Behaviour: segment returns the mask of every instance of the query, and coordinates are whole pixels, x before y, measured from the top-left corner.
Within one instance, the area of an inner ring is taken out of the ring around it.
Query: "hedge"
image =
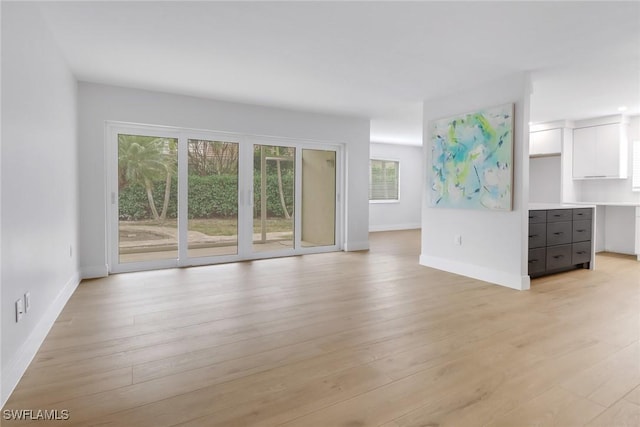
[[[201,176],[193,175],[189,177],[188,214],[190,219],[199,218],[228,218],[237,216],[237,186],[238,178],[234,175],[219,175]],[[142,220],[153,219],[144,187],[140,185],[129,185],[119,191],[119,219],[124,220]],[[272,217],[284,217],[279,195],[277,175],[268,175],[267,180],[267,216]],[[283,174],[282,179],[288,213],[293,214],[293,176],[289,174]],[[170,201],[167,212],[167,218],[175,219],[177,215],[177,177],[172,179]],[[161,213],[164,196],[165,182],[154,182],[153,195],[157,210]],[[260,176],[255,176],[254,181],[254,216],[260,215]]]

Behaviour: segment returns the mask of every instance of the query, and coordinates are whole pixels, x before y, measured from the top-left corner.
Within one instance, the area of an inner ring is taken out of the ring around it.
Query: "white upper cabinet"
[[[627,178],[627,146],[625,125],[620,123],[606,124],[575,128],[573,132],[573,179],[581,179]]]
[[[550,129],[548,130],[536,131],[530,133],[530,146],[529,155],[533,157],[538,156],[544,156],[557,155],[561,154],[562,148],[562,129]]]

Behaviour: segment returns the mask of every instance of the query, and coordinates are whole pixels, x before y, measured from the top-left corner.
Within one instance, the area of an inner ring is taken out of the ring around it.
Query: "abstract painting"
[[[501,106],[485,109],[470,113],[433,121],[430,127],[431,155],[430,188],[431,206],[449,208],[505,210],[512,210],[513,154],[513,104],[506,104]]]

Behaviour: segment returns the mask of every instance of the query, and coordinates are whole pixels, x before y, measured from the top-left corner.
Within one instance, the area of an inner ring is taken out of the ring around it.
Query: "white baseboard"
[[[522,276],[484,267],[463,263],[447,259],[424,255],[420,255],[420,262],[421,265],[465,276],[518,290],[526,290],[530,288],[530,279],[528,275]]]
[[[369,225],[369,232],[392,231],[418,229],[422,228],[420,223],[408,223],[404,224],[384,225]]]
[[[2,370],[1,398],[0,407],[3,407],[20,380],[42,344],[62,310],[80,282],[80,273],[75,273],[68,281],[55,299],[51,304],[27,339],[18,350],[12,359],[6,364],[6,368]]]
[[[106,277],[108,276],[108,265],[100,265],[98,266],[86,266],[81,268],[81,278],[86,279]]]
[[[364,251],[369,250],[369,243],[368,241],[365,241],[361,242],[350,242],[352,243],[345,242],[344,247],[344,251]]]

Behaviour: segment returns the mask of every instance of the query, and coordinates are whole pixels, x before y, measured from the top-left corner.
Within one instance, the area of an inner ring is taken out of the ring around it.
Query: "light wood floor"
[[[295,426],[305,427],[512,426],[640,426],[640,262],[624,256],[598,255],[596,271],[581,270],[534,280],[530,291],[520,292],[419,266],[419,232],[372,233],[370,253],[334,253],[195,268],[118,275],[81,283],[4,409],[69,409],[71,420],[56,425],[171,426]],[[3,426],[26,424],[4,421]],[[49,425],[41,420],[32,425]]]

